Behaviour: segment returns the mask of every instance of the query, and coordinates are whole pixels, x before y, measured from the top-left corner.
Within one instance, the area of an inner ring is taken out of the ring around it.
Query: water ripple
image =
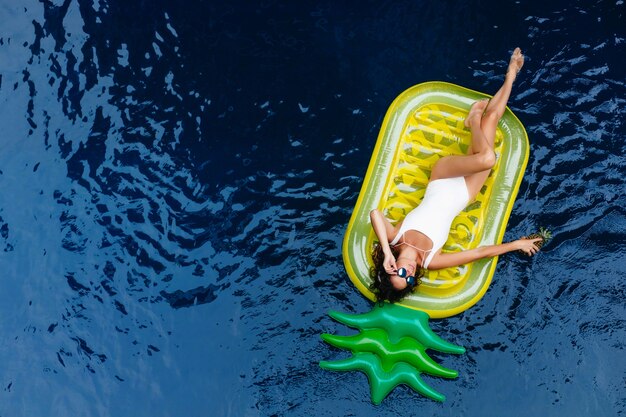
[[[0,262],[3,269],[2,306],[3,399],[0,414],[117,415],[141,403],[144,415],[395,415],[419,408],[432,415],[479,414],[488,400],[497,416],[514,410],[543,415],[565,415],[584,408],[610,416],[625,409],[619,362],[626,327],[622,285],[624,237],[625,107],[623,9],[621,2],[543,4],[540,10],[528,3],[499,4],[485,12],[464,3],[446,5],[459,15],[419,4],[364,3],[349,13],[340,6],[263,2],[256,8],[194,1],[184,7],[157,0],[149,5],[108,0],[29,0],[0,8],[0,94],[4,152],[0,157]],[[403,88],[420,81],[443,79],[492,93],[500,84],[510,42],[519,42],[528,57],[509,104],[526,126],[531,140],[531,158],[506,235],[508,239],[546,225],[556,237],[536,259],[502,257],[491,289],[479,305],[458,317],[432,323],[436,331],[470,348],[465,358],[437,358],[446,366],[462,371],[457,384],[445,386],[450,400],[442,410],[400,388],[377,410],[370,405],[364,376],[327,374],[316,367],[317,360],[330,355],[315,335],[339,331],[325,313],[329,309],[361,313],[371,307],[346,277],[341,262],[341,241],[386,107]],[[513,400],[532,396],[533,406]],[[492,383],[508,374],[510,384]]]

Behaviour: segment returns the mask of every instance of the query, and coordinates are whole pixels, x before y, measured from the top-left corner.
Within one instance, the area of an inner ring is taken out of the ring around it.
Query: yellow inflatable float
[[[453,154],[465,154],[471,140],[470,133],[463,123],[471,103],[490,96],[445,82],[427,82],[412,87],[400,94],[391,105],[384,119],[365,179],[343,241],[343,260],[350,279],[367,298],[376,300],[370,289],[371,250],[376,237],[370,224],[369,213],[373,208],[379,208],[392,223],[401,219],[421,201],[434,163],[443,156]],[[497,128],[495,147],[497,162],[479,195],[454,221],[443,251],[455,251],[500,243],[528,160],[529,144],[524,127],[508,107]],[[417,290],[397,304],[426,312],[430,318],[442,318],[458,314],[475,304],[486,292],[495,270],[497,258],[491,258],[454,268],[427,272]]]

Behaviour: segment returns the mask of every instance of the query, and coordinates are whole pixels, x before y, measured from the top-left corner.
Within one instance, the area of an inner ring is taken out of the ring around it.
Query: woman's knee
[[[492,169],[496,162],[496,157],[495,153],[491,148],[480,153],[479,163],[484,170]]]
[[[482,118],[483,121],[489,121],[489,122],[497,124],[501,118],[503,114],[502,112],[495,108],[491,108],[486,111]]]

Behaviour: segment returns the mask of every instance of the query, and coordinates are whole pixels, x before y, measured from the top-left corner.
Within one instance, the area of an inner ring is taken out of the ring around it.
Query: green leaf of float
[[[445,396],[427,385],[412,366],[402,362],[395,364],[389,373],[384,370],[380,360],[377,356],[371,353],[354,353],[352,356],[346,359],[335,361],[324,361],[320,362],[320,366],[324,369],[336,371],[353,371],[358,370],[363,372],[367,375],[371,389],[372,402],[377,405],[398,385],[404,384],[410,387],[415,391],[429,398],[442,402],[445,400]]]
[[[387,372],[391,371],[394,365],[399,362],[405,362],[416,368],[413,372],[424,372],[434,376],[449,378],[457,378],[458,372],[443,367],[432,360],[426,353],[426,349],[422,344],[415,340],[408,337],[401,338],[397,343],[390,342],[384,330],[378,329],[372,329],[370,330],[364,330],[358,334],[350,336],[342,336],[326,334],[322,334],[321,338],[328,343],[336,347],[350,350],[353,352],[368,352],[377,355],[381,360],[382,369]]]
[[[389,340],[393,343],[398,343],[401,338],[408,337],[412,337],[428,349],[433,349],[444,353],[461,354],[465,353],[465,348],[448,342],[442,339],[431,330],[428,324],[429,315],[419,310],[414,310],[392,304],[386,304],[382,306],[376,306],[368,313],[357,315],[351,315],[330,310],[329,314],[332,318],[345,325],[362,330],[378,328],[385,329],[389,336]]]
[[[447,342],[435,335],[428,325],[429,316],[424,312],[390,304],[375,306],[369,313],[358,315],[350,315],[332,311],[328,313],[337,321],[360,330],[359,334],[348,336],[340,336],[323,334],[322,339],[336,347],[349,349],[353,355],[349,358],[332,362],[321,361],[320,366],[324,369],[342,371],[359,370],[367,374],[370,383],[373,403],[379,404],[397,384],[406,384],[423,395],[441,402],[446,398],[424,383],[420,376],[422,372],[451,379],[457,376],[457,372],[443,367],[435,362],[425,353],[426,349],[434,349],[442,352],[460,354],[465,352],[464,348]]]

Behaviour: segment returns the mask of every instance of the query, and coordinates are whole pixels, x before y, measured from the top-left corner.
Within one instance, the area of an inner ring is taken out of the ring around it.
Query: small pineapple
[[[540,227],[539,231],[531,234],[527,236],[523,236],[522,239],[530,239],[541,238],[542,240],[535,242],[535,246],[540,249],[552,238],[552,233],[548,230],[542,227]],[[526,254],[521,250],[517,251],[522,254]]]

